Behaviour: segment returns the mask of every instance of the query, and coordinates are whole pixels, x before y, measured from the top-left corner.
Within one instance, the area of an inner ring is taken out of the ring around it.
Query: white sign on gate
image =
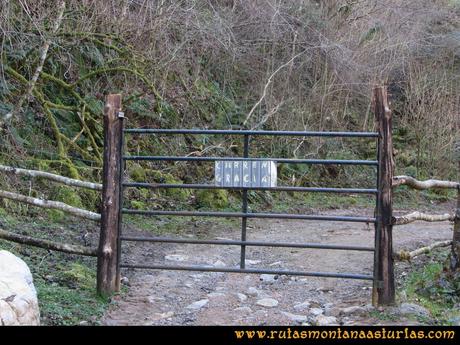
[[[276,187],[277,183],[277,169],[275,161],[265,160],[261,160],[253,161],[249,160],[247,161],[215,161],[215,185],[225,187]]]

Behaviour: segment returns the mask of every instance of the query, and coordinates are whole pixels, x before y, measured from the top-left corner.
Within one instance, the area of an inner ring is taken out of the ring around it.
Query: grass
[[[98,324],[98,321],[105,311],[108,305],[108,301],[96,295],[95,277],[89,281],[86,279],[79,280],[74,277],[70,279],[66,279],[65,271],[61,271],[63,274],[59,282],[54,282],[41,278],[35,280],[35,284],[38,292],[39,305],[43,324],[50,325],[77,325],[84,321],[87,324]],[[89,267],[81,265],[87,269],[92,271]]]
[[[369,316],[372,318],[374,318],[383,321],[398,321],[399,317],[396,315],[388,312],[384,310],[383,311],[377,310],[373,310],[369,312]]]
[[[419,304],[429,310],[434,319],[439,323],[443,325],[448,325],[452,323],[452,320],[460,317],[460,310],[457,309],[460,302],[459,288],[460,284],[459,278],[452,277],[446,273],[445,265],[448,260],[449,250],[443,249],[435,252],[418,262],[408,275],[403,284],[402,291],[405,292],[408,301]]]
[[[96,295],[96,259],[51,251],[0,240],[0,249],[8,250],[25,261],[29,267],[33,276],[35,286],[37,291],[42,325],[77,325],[83,322],[90,325],[98,324],[101,317],[109,305],[109,300]],[[84,222],[67,217],[65,222],[54,222],[45,216],[36,217],[17,216],[0,209],[0,227],[10,231],[14,231],[31,236],[51,239],[58,242],[78,243],[79,231],[94,231],[94,224]]]

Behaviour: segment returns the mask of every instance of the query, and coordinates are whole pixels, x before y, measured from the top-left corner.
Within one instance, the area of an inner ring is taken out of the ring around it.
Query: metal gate
[[[344,188],[277,186],[273,187],[229,186],[223,186],[212,184],[177,184],[137,182],[130,182],[124,181],[120,173],[119,204],[118,255],[118,273],[120,268],[154,269],[218,272],[271,274],[372,280],[375,288],[379,286],[378,281],[379,275],[377,271],[379,257],[378,252],[381,226],[378,221],[380,176],[379,171],[380,162],[379,146],[380,137],[378,132],[333,132],[238,130],[162,129],[124,129],[121,124],[121,157],[120,166],[123,167],[126,161],[139,161],[202,162],[229,161],[256,162],[268,159],[250,157],[250,139],[263,136],[315,137],[368,138],[376,141],[376,160],[305,159],[283,158],[270,158],[270,160],[281,163],[320,165],[339,165],[372,166],[376,169],[376,183],[375,188]],[[326,244],[316,243],[283,243],[264,241],[255,241],[247,240],[247,218],[268,218],[369,223],[375,224],[375,239],[373,247]],[[373,274],[364,274],[325,272],[315,272],[291,270],[259,269],[246,267],[246,247],[265,247],[302,248],[355,251],[374,252],[374,264]],[[375,196],[376,204],[376,217],[316,215],[276,213],[253,213],[248,211],[248,194],[249,190],[270,191],[289,191],[313,193],[340,193],[367,194]],[[176,211],[152,210],[140,210],[123,208],[123,192],[124,188],[150,188],[225,189],[242,191],[242,199],[241,212]],[[122,214],[128,214],[150,216],[234,217],[241,218],[241,240],[205,240],[181,238],[124,236],[122,230]],[[188,244],[239,246],[241,251],[239,267],[220,267],[196,265],[191,266],[183,265],[148,264],[127,264],[120,261],[121,241]],[[243,157],[236,157],[155,156],[133,155],[123,151],[123,135],[147,135],[229,135],[242,137],[244,144]]]

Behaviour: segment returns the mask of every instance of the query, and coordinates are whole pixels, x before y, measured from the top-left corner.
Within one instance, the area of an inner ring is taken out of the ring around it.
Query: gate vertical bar
[[[121,94],[111,94],[106,97],[106,102],[104,110],[104,141],[103,164],[103,182],[100,235],[98,252],[97,275],[97,291],[99,295],[106,296],[114,293],[119,285],[118,268],[118,238],[119,222],[120,180],[121,168],[120,164],[122,155],[120,151],[121,147],[121,139],[120,135],[122,123],[118,116],[121,111]]]
[[[120,111],[117,115],[118,115],[119,125],[119,147],[118,152],[120,152],[119,159],[119,165],[120,169],[119,176],[119,181],[118,204],[118,217],[117,240],[117,258],[116,287],[116,291],[120,291],[121,275],[120,271],[121,253],[122,222],[123,196],[123,190],[124,192],[123,183],[124,181],[123,176],[125,169],[125,161],[123,160],[124,146],[124,113]]]
[[[375,230],[376,232],[376,260],[377,266],[373,268],[376,270],[374,278],[373,303],[376,305],[387,305],[394,304],[395,300],[395,292],[394,269],[392,239],[392,185],[394,170],[393,150],[392,139],[392,114],[389,105],[387,90],[385,86],[374,88],[373,103],[375,116],[379,134],[378,145],[379,162],[378,169],[379,190],[378,195]]]
[[[248,209],[248,193],[247,189],[244,189],[242,193],[242,211],[243,213],[247,213]],[[248,218],[243,216],[242,219],[242,226],[241,241],[246,241],[247,219]],[[244,153],[243,151],[244,158],[248,158],[249,156],[249,135],[244,135]],[[240,268],[243,269],[245,268],[246,246],[245,245],[241,245],[241,247]],[[244,183],[244,181],[241,182]],[[242,178],[243,180],[243,175]]]

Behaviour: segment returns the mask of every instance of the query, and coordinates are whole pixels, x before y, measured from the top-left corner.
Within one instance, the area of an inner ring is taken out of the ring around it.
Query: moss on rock
[[[181,184],[183,183],[180,179],[176,178],[170,173],[164,173],[158,170],[146,170],[147,180],[153,182],[157,183],[170,184]],[[189,198],[191,194],[190,190],[182,188],[169,188],[162,191],[165,195],[175,199],[179,201],[185,201]]]
[[[225,208],[229,205],[228,194],[226,190],[200,190],[196,196],[197,204],[201,207],[213,209],[220,209]]]

